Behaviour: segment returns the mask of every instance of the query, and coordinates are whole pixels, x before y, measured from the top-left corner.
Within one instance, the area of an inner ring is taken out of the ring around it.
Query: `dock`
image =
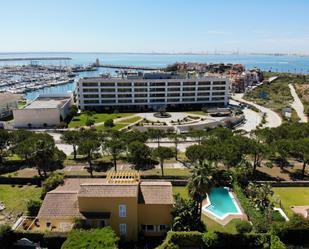
[[[156,67],[139,66],[120,65],[110,64],[101,64],[96,66],[96,67],[111,68],[116,69],[120,69],[137,70],[154,71],[159,71],[164,70],[164,68]]]
[[[68,57],[21,57],[19,58],[0,58],[0,62],[11,61],[37,61],[42,60],[40,61],[45,60],[45,61],[52,60],[72,60],[72,58]]]

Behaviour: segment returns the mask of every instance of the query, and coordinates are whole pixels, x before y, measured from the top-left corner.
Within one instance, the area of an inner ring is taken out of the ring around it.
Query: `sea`
[[[148,54],[120,53],[52,53],[0,53],[0,58],[22,58],[27,57],[31,58],[40,57],[70,57],[72,60],[40,61],[10,61],[0,62],[0,66],[13,65],[19,65],[32,63],[50,65],[60,65],[64,66],[77,65],[88,65],[94,63],[98,58],[101,64],[106,64],[129,65],[136,66],[163,67],[178,62],[222,63],[243,64],[248,70],[256,67],[266,71],[300,73],[309,74],[309,56],[272,55],[240,54],[158,54],[154,53]],[[59,93],[71,91],[75,91],[76,83],[68,83],[68,84],[44,88],[42,89],[26,93],[25,98],[30,101],[34,99],[41,93]],[[113,73],[115,69],[99,68],[99,70],[92,72],[83,72],[78,74],[77,78],[88,76],[97,76],[102,73],[110,72]]]

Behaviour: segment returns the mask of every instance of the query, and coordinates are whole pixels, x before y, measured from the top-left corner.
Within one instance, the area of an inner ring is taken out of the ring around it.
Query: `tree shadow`
[[[268,174],[264,172],[262,172],[257,169],[254,174],[253,178],[254,180],[267,181],[284,181],[284,179],[279,177],[275,177]]]
[[[302,174],[302,170],[298,169],[297,169],[293,172],[289,172],[289,174],[290,178],[294,181],[301,180],[309,180],[309,175],[305,173],[304,177]]]
[[[98,161],[94,163],[93,166],[94,171],[99,172],[106,172],[112,168],[113,168],[113,163],[110,161]]]

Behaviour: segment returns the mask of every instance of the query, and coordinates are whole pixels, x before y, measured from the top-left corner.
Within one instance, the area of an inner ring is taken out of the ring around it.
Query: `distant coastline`
[[[255,52],[228,52],[230,51],[222,52],[212,52],[208,51],[202,52],[103,52],[99,52],[91,51],[93,52],[79,51],[76,52],[72,51],[42,51],[32,52],[28,51],[30,52],[0,52],[0,55],[12,55],[25,54],[23,55],[30,54],[111,54],[144,55],[241,55],[253,55],[260,56],[258,55],[265,56],[284,56],[305,57],[309,57],[309,53],[277,53]]]

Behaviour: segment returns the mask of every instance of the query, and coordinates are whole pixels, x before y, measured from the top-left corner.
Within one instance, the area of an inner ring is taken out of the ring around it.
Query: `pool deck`
[[[214,215],[209,212],[207,212],[203,211],[202,213],[211,219],[223,226],[227,225],[231,220],[235,219],[248,220],[248,218],[243,209],[240,203],[235,194],[231,190],[230,193],[232,193],[237,204],[241,212],[241,214],[228,214],[225,218],[221,219],[220,219]],[[202,204],[203,207],[209,205],[208,199],[205,199]]]

